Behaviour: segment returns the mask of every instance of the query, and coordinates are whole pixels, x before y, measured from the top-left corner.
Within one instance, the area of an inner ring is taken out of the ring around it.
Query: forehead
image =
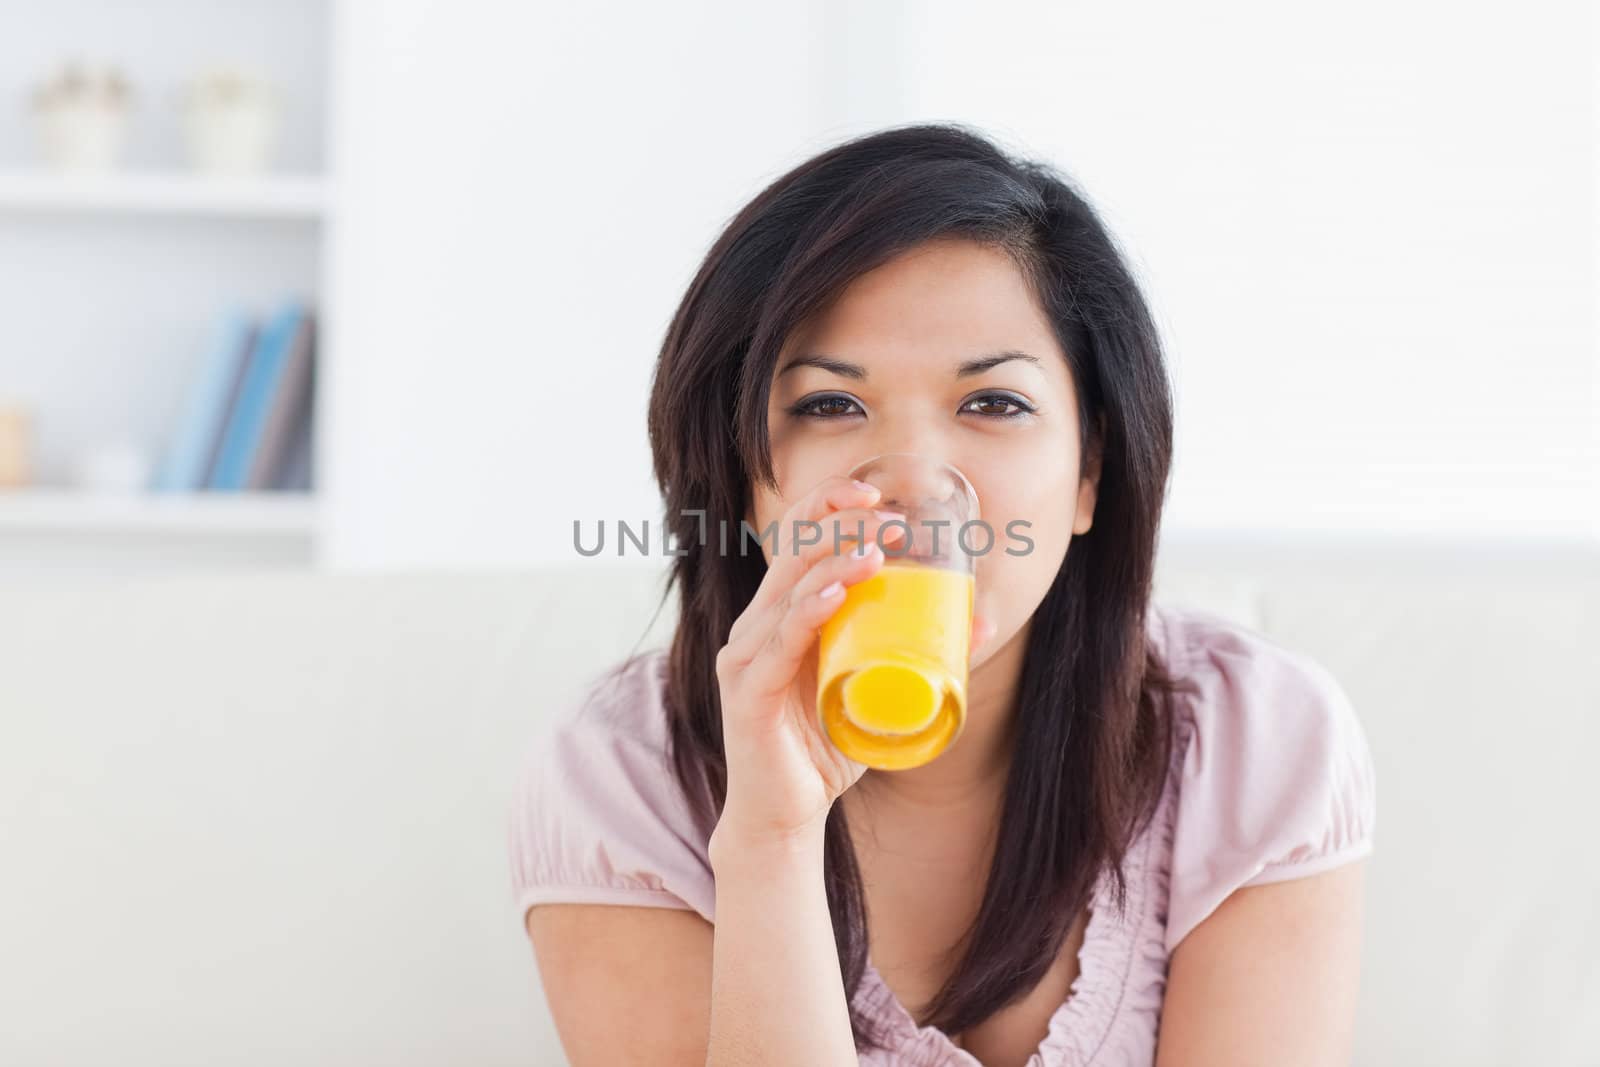
[[[915,247],[853,280],[837,298],[794,333],[784,347],[783,358],[803,350],[820,351],[866,364],[875,357],[891,359],[941,354],[953,359],[965,354],[1012,349],[1032,352],[1048,363],[1045,355],[1064,356],[1030,285],[1011,256],[999,248],[965,240],[943,239]]]

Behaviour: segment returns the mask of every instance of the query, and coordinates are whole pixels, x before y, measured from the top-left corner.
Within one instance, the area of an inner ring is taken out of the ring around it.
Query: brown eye
[[[855,401],[849,397],[837,394],[829,394],[804,399],[789,409],[790,414],[802,417],[835,418],[852,414],[851,408],[855,406]]]
[[[1019,398],[1008,394],[994,393],[975,397],[964,404],[962,410],[994,418],[1012,418],[1033,412],[1034,408]]]

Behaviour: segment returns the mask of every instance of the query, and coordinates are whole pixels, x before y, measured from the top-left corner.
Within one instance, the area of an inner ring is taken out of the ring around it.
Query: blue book
[[[220,316],[210,345],[184,399],[160,464],[152,480],[151,489],[160,492],[183,492],[204,488],[213,454],[230,410],[234,390],[253,344],[256,327],[243,309],[235,304]]]
[[[215,490],[244,490],[261,443],[275,396],[281,385],[304,309],[299,303],[290,303],[275,315],[262,330],[251,354],[235,405],[229,415],[208,487]]]

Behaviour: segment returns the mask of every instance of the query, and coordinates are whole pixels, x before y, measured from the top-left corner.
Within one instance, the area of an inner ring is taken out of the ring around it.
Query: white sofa
[[[585,678],[635,645],[665,638],[671,607],[645,632],[661,587],[655,570],[582,561],[552,572],[350,575],[283,572],[8,582],[0,592],[0,1064],[558,1064],[562,1061],[508,886],[503,821],[514,768],[543,716],[566,706]],[[1347,687],[1371,737],[1379,776],[1379,825],[1371,871],[1357,1061],[1369,1065],[1600,1064],[1600,890],[1595,767],[1600,738],[1600,549],[1581,546],[1514,547],[1190,540],[1164,546],[1157,598],[1225,613],[1321,659]]]

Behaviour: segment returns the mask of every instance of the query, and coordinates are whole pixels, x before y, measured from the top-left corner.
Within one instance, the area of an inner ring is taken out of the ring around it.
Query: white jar
[[[239,175],[256,173],[267,169],[276,145],[280,120],[280,105],[276,91],[263,79],[227,69],[206,73],[189,87],[183,98],[183,124],[190,165],[206,173]]]
[[[133,91],[118,68],[75,61],[63,64],[59,71],[33,89],[32,112],[42,154],[49,167],[62,170],[96,172],[114,168],[120,161],[127,139]]]

